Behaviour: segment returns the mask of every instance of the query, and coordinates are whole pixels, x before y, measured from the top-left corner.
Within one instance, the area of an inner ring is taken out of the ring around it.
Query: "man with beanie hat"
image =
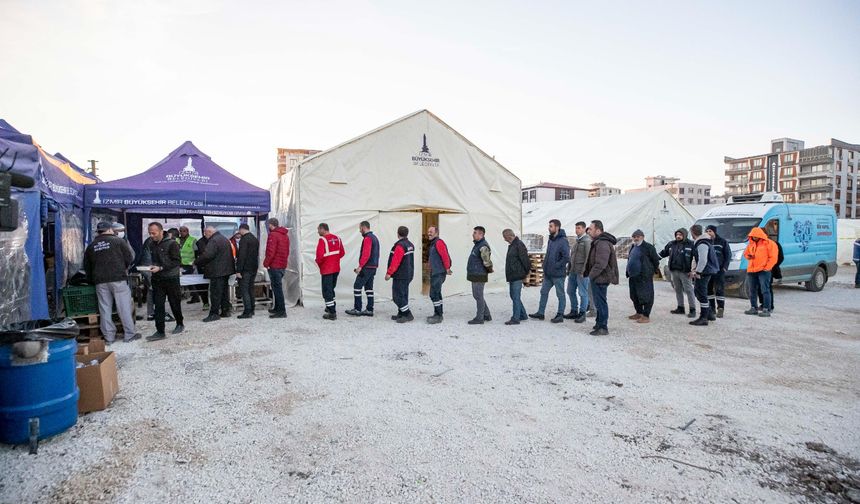
[[[629,252],[626,273],[628,279],[630,295],[636,313],[627,318],[639,323],[649,323],[654,300],[654,290],[653,279],[655,272],[659,267],[660,259],[654,246],[644,240],[644,232],[638,228],[632,235],[633,244]]]
[[[690,272],[689,277],[695,280],[695,292],[700,308],[699,318],[690,322],[690,325],[701,326],[707,326],[709,321],[717,319],[710,312],[708,304],[708,297],[707,292],[710,281],[710,277],[718,271],[719,266],[713,245],[707,235],[703,235],[702,226],[695,224],[690,228],[690,232],[695,241],[694,247],[696,256],[696,266],[695,270]]]
[[[675,240],[668,243],[659,254],[662,258],[669,257],[669,267],[672,284],[676,294],[677,308],[670,312],[674,314],[685,314],[684,301],[685,294],[689,307],[688,317],[692,318],[696,317],[695,299],[692,282],[689,274],[692,270],[693,248],[693,242],[687,238],[688,234],[686,229],[680,228],[675,233]]]
[[[708,288],[708,292],[710,313],[716,315],[716,319],[724,317],[725,296],[725,274],[729,267],[732,256],[732,252],[728,242],[717,233],[717,229],[715,225],[708,225],[706,228],[706,233],[711,239],[719,267],[719,271],[712,276]]]

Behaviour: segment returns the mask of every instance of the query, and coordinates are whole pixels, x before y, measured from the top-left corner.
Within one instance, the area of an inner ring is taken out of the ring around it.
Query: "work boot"
[[[696,318],[696,313],[697,313],[695,308],[690,308],[690,309],[687,315],[688,318]]]
[[[540,320],[544,320],[545,318],[544,314],[540,313],[532,313],[534,314],[529,314],[528,317]]]
[[[180,324],[179,324],[172,330],[172,334],[176,335],[177,334],[181,334],[183,331],[184,333],[184,325]]]
[[[771,315],[771,311],[766,309],[764,309],[757,315],[760,317],[770,317]]]
[[[724,309],[723,307],[719,307],[718,309],[717,307],[717,312],[716,314],[717,318],[723,318],[724,314]]]
[[[628,319],[633,320],[637,320],[642,317],[642,314],[638,313],[628,316]]]
[[[678,306],[675,310],[671,310],[670,313],[675,314],[685,314],[685,310],[683,306]]]
[[[253,313],[243,313],[238,316],[237,315],[237,319],[249,319],[253,317]]]
[[[551,323],[562,323],[564,319],[563,315],[561,313],[557,313],[551,320]]]
[[[505,322],[504,321],[504,325],[518,325],[520,324],[520,320],[519,319],[511,318],[511,319]]]
[[[322,318],[326,320],[332,320],[332,321],[337,319],[337,315],[336,312],[325,312]]]
[[[758,315],[758,310],[755,308],[750,308],[744,312],[744,314],[749,315]]]
[[[475,318],[468,321],[467,324],[472,325],[480,325],[484,324],[484,320],[482,319]]]
[[[146,337],[146,341],[150,341],[150,342],[162,340],[166,338],[166,335],[162,332],[157,331],[151,335]]]
[[[362,311],[357,309],[349,309],[344,312],[347,314],[353,316],[360,316],[362,315]]]
[[[211,314],[201,321],[206,323],[220,320],[220,316],[215,314]]]
[[[650,323],[650,318],[646,316],[642,315],[637,319],[636,318],[636,322],[639,323],[643,324]]]
[[[572,311],[564,315],[564,319],[570,319],[570,320],[578,318],[578,312],[576,312]]]
[[[397,320],[397,323],[403,323],[410,322],[414,320],[414,317],[410,309],[410,311],[405,312],[404,315]]]
[[[708,311],[707,320],[710,321],[716,321],[717,317],[715,312],[713,310],[709,309]]]
[[[403,312],[399,312],[395,315],[392,315],[391,318],[392,320],[397,321],[402,316],[401,313]]]
[[[278,311],[274,308],[270,308],[269,310],[268,308],[268,311],[270,314],[275,313]]]
[[[487,312],[484,316],[484,321],[487,322],[492,321],[492,318],[490,314],[488,313]]]
[[[690,325],[699,326],[708,326],[709,311],[707,308],[703,308],[700,313],[700,316],[695,320],[689,322]]]
[[[576,323],[584,323],[586,320],[586,312],[581,312],[578,316],[574,321]]]
[[[593,336],[604,336],[609,334],[607,329],[602,328],[598,328],[589,333],[589,334]]]
[[[287,318],[287,316],[286,312],[274,312],[269,315],[269,318],[273,319],[280,318]]]
[[[232,311],[223,311],[218,315],[222,318],[228,318],[232,317]]]
[[[441,315],[436,314],[434,315],[429,317],[428,316],[426,320],[428,324],[437,324],[441,323],[443,319]]]
[[[374,315],[374,311],[372,310],[364,310],[359,314],[362,316],[366,316],[373,317]]]

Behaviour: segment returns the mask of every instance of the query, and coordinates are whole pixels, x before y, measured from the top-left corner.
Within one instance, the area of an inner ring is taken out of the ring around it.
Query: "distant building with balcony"
[[[540,183],[528,186],[522,188],[522,203],[566,200],[587,198],[589,195],[589,189],[546,182],[538,182]]]
[[[858,201],[858,175],[860,171],[860,145],[831,139],[830,144],[806,148],[803,141],[786,138],[771,140],[771,152],[742,158],[725,157],[726,197],[738,195],[764,192],[770,190],[779,192],[785,201],[791,203],[819,203],[832,205],[838,218],[860,218],[860,205]]]
[[[590,184],[588,197],[600,197],[617,195],[621,195],[621,189],[607,186],[604,182],[600,182]]]
[[[305,159],[320,152],[319,150],[298,149],[277,148],[277,166],[278,178],[294,168]]]
[[[712,203],[711,192],[711,185],[680,182],[680,178],[658,175],[646,177],[646,187],[642,188],[627,190],[628,193],[656,190],[668,190],[681,204],[686,206],[693,205],[708,205]]]

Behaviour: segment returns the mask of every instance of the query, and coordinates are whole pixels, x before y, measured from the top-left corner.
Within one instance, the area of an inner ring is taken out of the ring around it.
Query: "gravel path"
[[[428,300],[415,301],[417,322],[399,326],[388,319],[392,303],[381,303],[376,319],[342,317],[335,323],[320,320],[320,308],[291,309],[287,321],[261,317],[202,325],[200,312],[189,314],[188,333],[160,343],[117,344],[121,391],[108,410],[82,416],[74,429],[41,445],[38,456],[27,455],[25,447],[0,447],[0,502],[242,503],[285,502],[847,502],[860,497],[846,487],[860,487],[860,296],[845,268],[820,294],[787,287],[777,290],[775,317],[764,319],[743,316],[744,300],[730,299],[727,317],[706,328],[689,327],[686,318],[668,314],[675,301],[668,284],[657,283],[657,300],[651,325],[630,324],[626,284],[610,288],[610,337],[589,337],[590,324],[528,322],[511,328],[503,325],[510,305],[504,292],[487,296],[495,321],[483,326],[466,326],[474,308],[470,297],[447,299],[445,323],[433,327],[422,322],[432,309]],[[527,309],[536,308],[538,289],[524,290]]]

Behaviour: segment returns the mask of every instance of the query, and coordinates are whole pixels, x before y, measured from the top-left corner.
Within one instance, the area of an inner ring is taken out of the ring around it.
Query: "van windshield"
[[[740,243],[748,241],[748,235],[752,228],[760,225],[761,219],[757,218],[710,218],[697,221],[697,224],[701,225],[703,229],[710,225],[716,226],[718,234],[730,243]]]

